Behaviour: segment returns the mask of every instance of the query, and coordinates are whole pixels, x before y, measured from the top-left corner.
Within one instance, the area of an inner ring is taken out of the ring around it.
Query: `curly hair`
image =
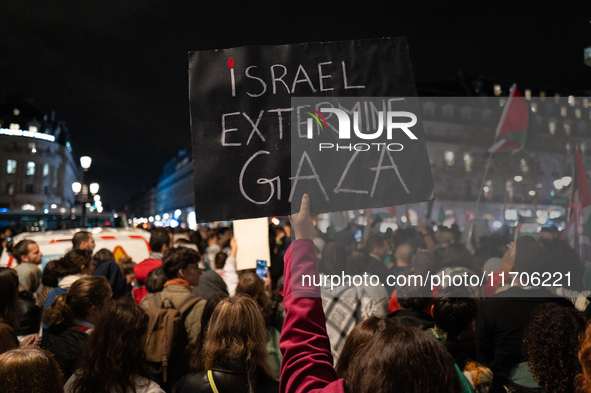
[[[578,358],[580,362],[582,370],[576,377],[574,382],[577,389],[576,393],[591,393],[591,322],[587,327],[586,331],[580,335],[580,349],[578,353]]]
[[[150,379],[152,374],[145,356],[144,348],[149,319],[145,311],[134,304],[118,303],[107,310],[89,337],[89,341],[79,359],[79,367],[71,391],[88,393],[111,392],[122,392],[135,391],[136,385],[135,377],[140,376]]]
[[[573,381],[576,375],[582,372],[581,364],[576,356],[580,345],[578,336],[585,331],[586,321],[585,314],[573,308],[564,308],[553,303],[549,303],[538,307],[524,333],[523,350],[527,358],[534,379],[543,386],[546,391],[557,393],[565,393],[574,391]]]

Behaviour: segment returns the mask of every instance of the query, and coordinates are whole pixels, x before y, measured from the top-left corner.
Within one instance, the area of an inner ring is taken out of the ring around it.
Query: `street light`
[[[93,196],[98,193],[99,188],[99,184],[97,183],[91,183],[89,187],[90,191],[90,192]]]
[[[568,187],[570,184],[572,180],[572,177],[570,176],[565,176],[561,179],[564,187]]]
[[[81,165],[85,172],[86,171],[87,171],[91,165],[92,161],[91,157],[87,156],[82,156],[81,158],[80,156],[80,161]]]
[[[86,207],[93,201],[89,197],[89,191],[92,196],[98,193],[99,187],[99,183],[92,183],[88,186],[85,182],[85,174],[91,166],[92,161],[91,157],[87,156],[81,156],[80,159],[80,164],[84,171],[83,174],[82,182],[76,182],[72,183],[72,190],[76,196],[81,193],[80,201],[78,203],[82,204],[82,209],[83,215],[82,222],[82,226],[86,228]]]
[[[82,188],[82,184],[79,182],[75,182],[73,183],[72,184],[72,189],[75,195],[78,195],[80,192]]]

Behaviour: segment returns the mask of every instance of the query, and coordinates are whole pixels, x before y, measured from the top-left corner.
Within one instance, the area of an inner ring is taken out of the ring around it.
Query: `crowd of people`
[[[283,226],[269,226],[270,266],[266,277],[260,277],[254,269],[237,271],[238,244],[230,228],[201,228],[176,237],[166,227],[151,230],[149,257],[143,261],[117,260],[109,249],[95,250],[92,233],[82,230],[73,235],[71,251],[41,268],[42,251],[34,241],[24,240],[12,245],[3,244],[3,252],[10,252],[17,266],[0,268],[0,392],[143,392],[285,393],[338,392],[504,392],[591,393],[591,306],[591,272],[555,228],[545,228],[536,236],[509,237],[504,231],[481,237],[468,247],[461,243],[458,229],[420,225],[382,233],[370,222],[359,240],[353,226],[338,233],[323,233],[316,228],[309,213],[309,199],[304,195],[299,213]],[[549,287],[511,278],[545,273],[554,275]],[[453,277],[482,277],[478,284],[468,281],[453,281]],[[373,277],[376,281],[352,282],[343,277]],[[452,277],[432,286],[431,276]]]

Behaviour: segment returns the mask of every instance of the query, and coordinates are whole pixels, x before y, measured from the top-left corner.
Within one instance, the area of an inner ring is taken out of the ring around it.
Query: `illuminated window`
[[[567,142],[565,146],[565,147],[567,154],[571,154],[572,148],[572,146],[570,142]]]
[[[583,98],[583,106],[584,108],[588,108],[589,106],[589,99],[587,98]]]
[[[528,165],[525,159],[521,159],[520,162],[520,168],[522,172],[526,173],[530,170],[529,169]]]
[[[472,156],[468,153],[464,153],[463,157],[465,168],[467,172],[471,172],[472,168],[473,160]]]
[[[574,106],[575,104],[575,100],[574,96],[570,95],[568,98],[568,103],[570,106]]]
[[[501,98],[499,101],[499,103],[500,107],[504,107],[506,103],[506,99],[505,98]]]
[[[48,164],[44,164],[43,169],[43,177],[47,177],[49,174],[49,166]]]
[[[446,165],[450,167],[454,165],[455,161],[455,157],[453,152],[451,151],[445,151],[444,156],[444,160]]]
[[[496,96],[500,96],[502,92],[501,87],[500,85],[496,84],[494,86],[494,95]]]
[[[567,115],[567,108],[565,107],[561,107],[561,112],[560,110],[561,116],[566,117]]]
[[[36,148],[36,144],[34,143],[29,143],[28,145],[28,149],[31,154],[36,154],[37,150]]]
[[[16,116],[18,116],[20,114],[20,110],[16,108],[13,110],[13,115]]]
[[[540,94],[540,98],[543,103],[545,101],[546,93],[545,91],[541,91]]]
[[[28,175],[30,176],[35,174],[35,163],[33,162],[28,162],[27,164],[26,175]]]
[[[556,131],[556,122],[554,121],[550,121],[549,124],[549,131],[551,135],[554,135]]]
[[[38,130],[39,129],[35,126],[31,125],[30,127],[29,125],[29,131],[32,132],[37,132]]]
[[[525,92],[525,99],[527,100],[531,100],[531,91],[530,89],[526,89]]]
[[[575,111],[575,116],[577,119],[581,119],[582,115],[581,109],[580,108],[576,108]]]
[[[20,128],[19,124],[13,123],[11,123],[10,126],[10,130],[11,130],[15,131],[20,129]]]
[[[569,136],[571,133],[571,125],[567,123],[565,123],[564,126],[564,130],[567,136]]]
[[[560,94],[556,93],[554,97],[555,99],[555,103],[558,104],[560,99]]]
[[[531,103],[531,111],[535,113],[536,111],[537,113],[537,104],[535,103]]]
[[[16,172],[17,163],[16,160],[7,160],[7,173],[10,174],[15,174]]]
[[[11,196],[14,195],[15,188],[15,184],[13,183],[7,183],[7,187],[6,190],[7,194]]]

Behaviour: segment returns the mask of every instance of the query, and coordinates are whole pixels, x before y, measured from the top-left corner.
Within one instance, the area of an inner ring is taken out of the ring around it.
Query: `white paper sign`
[[[262,260],[267,261],[267,265],[270,266],[269,235],[269,228],[268,219],[265,217],[253,219],[237,220],[233,222],[234,236],[236,238],[238,247],[236,261],[237,259],[237,270],[252,269],[256,268],[256,264],[257,260]]]

